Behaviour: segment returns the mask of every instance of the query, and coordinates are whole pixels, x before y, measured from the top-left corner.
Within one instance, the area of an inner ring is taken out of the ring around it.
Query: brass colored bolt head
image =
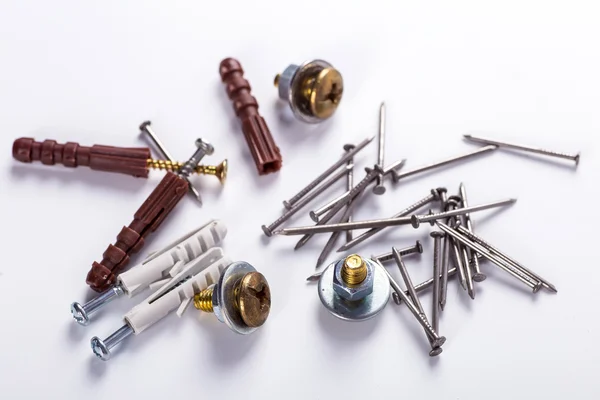
[[[270,312],[271,300],[270,288],[266,279],[260,272],[250,272],[243,277],[240,284],[239,295],[239,309],[241,317],[245,324],[250,327],[258,327],[264,324]]]
[[[335,293],[342,298],[350,302],[359,301],[372,294],[373,290],[374,268],[375,263],[369,260],[354,254],[340,260],[335,263],[332,282],[332,288]]]
[[[354,270],[361,268],[364,264],[364,260],[358,255],[357,254],[353,254],[345,258],[344,265],[345,267]]]
[[[367,267],[365,262],[360,256],[356,254],[352,254],[345,258],[341,273],[342,278],[345,283],[350,285],[354,285],[362,283],[365,279],[367,275]]]
[[[311,111],[316,118],[324,119],[329,118],[336,110],[341,100],[343,92],[343,80],[339,71],[333,68],[325,68],[320,71],[315,80],[310,96],[309,102]]]

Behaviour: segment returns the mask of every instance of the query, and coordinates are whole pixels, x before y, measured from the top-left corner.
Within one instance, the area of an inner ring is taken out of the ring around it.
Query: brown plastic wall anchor
[[[108,246],[100,263],[94,262],[85,282],[95,291],[102,292],[108,289],[115,281],[118,274],[125,270],[130,258],[130,254],[137,252],[143,247],[145,237],[156,230],[187,192],[189,186],[186,180],[171,172],[167,172],[165,176],[134,215],[134,219],[128,227],[124,226],[118,235],[116,243]]]
[[[282,163],[282,158],[279,149],[275,143],[273,138],[265,121],[258,112],[259,107],[256,98],[251,95],[251,87],[249,83],[243,76],[244,72],[238,60],[231,58],[226,58],[220,62],[219,70],[222,81],[225,83],[228,96],[233,102],[233,106],[237,116],[242,121],[242,130],[255,162],[259,175],[263,175],[278,171],[281,167]]]
[[[94,170],[126,174],[136,177],[148,177],[149,170],[147,166],[147,161],[151,156],[150,149],[142,147],[138,148],[130,148],[95,145],[91,147],[81,146],[77,143],[71,142],[60,144],[53,140],[46,140],[42,142],[37,142],[32,138],[19,138],[13,142],[13,157],[21,162],[28,163],[39,161],[46,165],[62,164],[67,167],[87,166]]]

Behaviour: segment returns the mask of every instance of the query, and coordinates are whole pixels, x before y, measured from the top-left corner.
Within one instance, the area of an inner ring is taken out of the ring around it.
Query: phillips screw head
[[[263,325],[267,319],[270,311],[271,301],[271,297],[270,288],[266,279],[260,272],[250,272],[243,277],[239,289],[239,308],[241,317],[245,324],[251,327],[258,327]]]
[[[97,337],[93,337],[91,340],[91,346],[94,354],[100,359],[104,361],[106,361],[110,359],[111,358],[111,354],[108,348],[105,344],[101,339]]]
[[[296,118],[306,123],[318,123],[332,116],[339,105],[343,95],[343,79],[341,73],[328,62],[321,60],[310,60],[299,66],[295,65],[288,66],[282,74],[276,76],[274,83],[278,88],[280,98],[287,101]]]

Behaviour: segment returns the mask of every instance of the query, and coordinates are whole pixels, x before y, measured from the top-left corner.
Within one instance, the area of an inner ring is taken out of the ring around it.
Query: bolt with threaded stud
[[[271,295],[269,286],[266,278],[249,264],[244,262],[237,262],[232,264],[224,270],[218,282],[194,296],[194,306],[199,310],[210,313],[214,313],[218,320],[224,323],[236,333],[247,334],[251,333],[266,322],[270,311],[271,303]]]

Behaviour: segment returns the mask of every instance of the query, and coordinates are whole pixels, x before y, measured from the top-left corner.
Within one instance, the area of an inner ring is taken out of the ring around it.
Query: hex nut
[[[344,282],[341,275],[341,271],[344,263],[344,258],[336,263],[333,278],[333,290],[342,298],[349,301],[357,301],[362,299],[371,294],[373,291],[374,274],[372,260],[364,259],[367,269],[367,274],[365,280],[359,284],[355,285],[349,285]]]

